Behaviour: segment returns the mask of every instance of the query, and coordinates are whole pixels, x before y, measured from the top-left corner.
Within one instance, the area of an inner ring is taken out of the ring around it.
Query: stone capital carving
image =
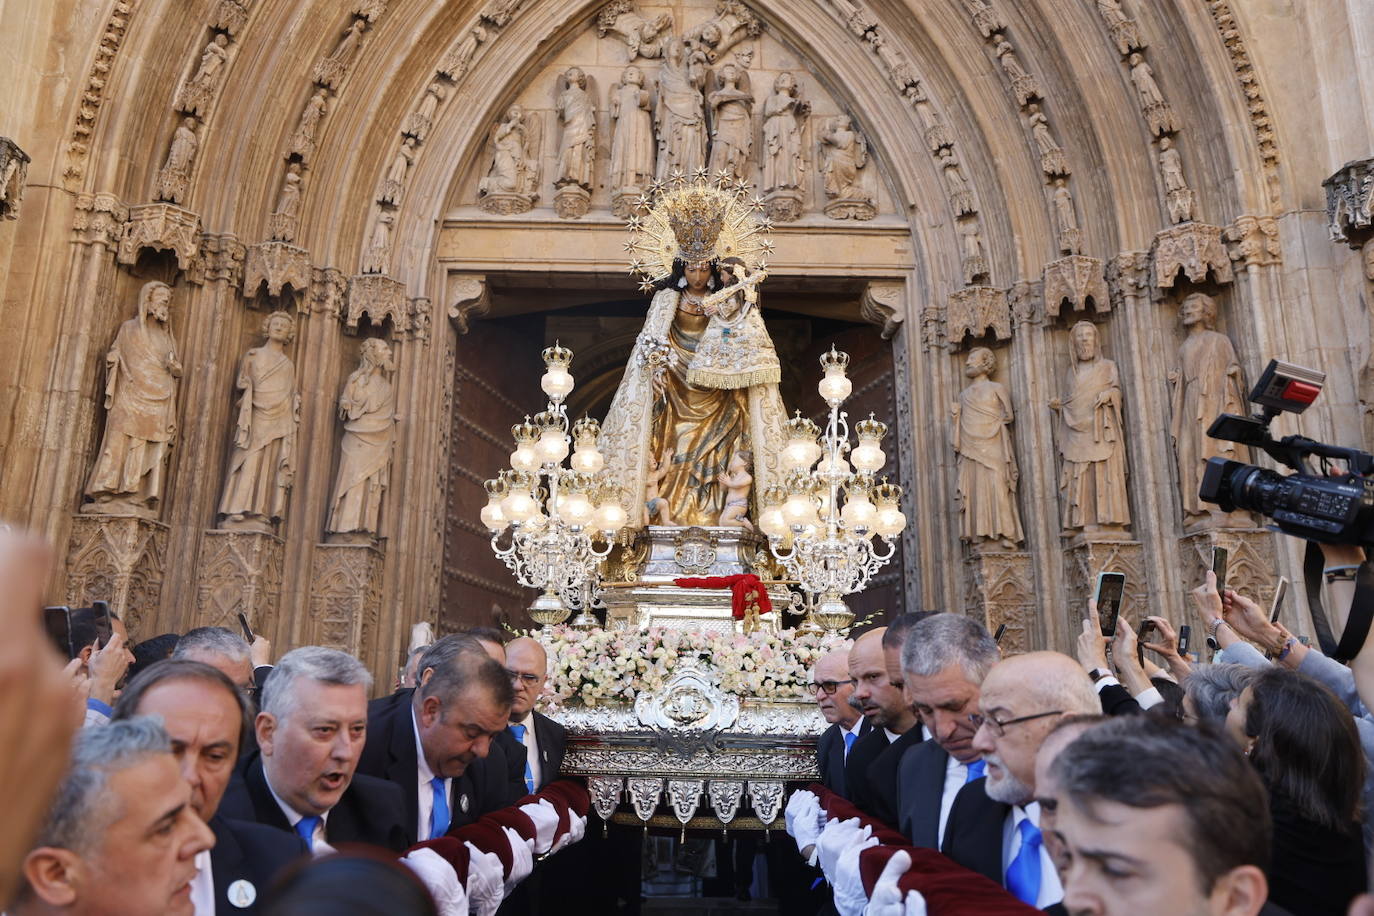
[[[1374,227],[1374,158],[1348,162],[1322,183],[1326,191],[1328,227],[1332,241],[1346,242],[1353,248],[1359,248]]]
[[[964,345],[966,335],[979,339],[991,333],[997,340],[1009,340],[1012,332],[1009,303],[1006,290],[987,286],[973,286],[951,293],[945,318],[946,332],[950,348],[959,349]]]
[[[1215,528],[1183,536],[1178,542],[1179,555],[1183,571],[1182,591],[1186,593],[1205,580],[1206,571],[1211,569],[1212,547],[1225,547],[1229,552],[1227,580],[1229,586],[1257,601],[1267,608],[1272,600],[1275,583],[1274,569],[1278,568],[1274,534],[1264,530],[1249,528]]]
[[[178,269],[189,270],[199,251],[201,235],[201,223],[199,215],[170,203],[153,203],[130,207],[117,253],[118,263],[126,265],[134,265],[145,248],[155,251],[168,250],[175,254]]]
[[[1093,311],[1100,313],[1110,311],[1112,304],[1104,274],[1103,262],[1098,259],[1080,255],[1071,255],[1046,264],[1043,275],[1045,310],[1047,315],[1058,318],[1064,305],[1074,312],[1086,311],[1090,302]]]
[[[124,231],[124,225],[129,215],[129,209],[115,195],[103,192],[94,194],[82,193],[76,196],[73,227],[77,242],[88,245],[99,244],[109,247],[117,246]]]
[[[906,283],[890,282],[873,281],[866,286],[861,304],[861,317],[866,321],[880,327],[882,339],[889,340],[897,333],[905,319],[905,309]]]
[[[30,158],[14,141],[6,137],[0,137],[0,218],[17,219],[26,181],[28,165]]]
[[[490,313],[486,276],[467,274],[465,275],[450,275],[448,286],[448,316],[459,334],[465,334],[469,331],[472,320]]]
[[[405,284],[388,276],[377,274],[364,274],[351,277],[349,283],[347,309],[343,317],[348,330],[356,330],[361,317],[366,314],[373,323],[380,325],[387,317],[391,319],[394,334],[410,331],[410,305]]]
[[[1173,288],[1180,271],[1193,283],[1202,283],[1211,271],[1216,283],[1232,283],[1233,277],[1230,258],[1223,243],[1221,228],[1197,222],[1189,222],[1160,231],[1156,236],[1153,248],[1153,258],[1155,271],[1154,282],[1159,289]]]
[[[231,38],[236,37],[247,22],[247,0],[218,0],[210,21],[211,27],[228,33]]]
[[[283,569],[284,542],[268,533],[239,531],[208,530],[202,533],[201,547],[197,559],[196,620],[199,625],[234,627],[237,613],[244,613],[255,631],[270,632],[274,629],[279,608]]]
[[[210,282],[227,282],[236,288],[241,281],[247,248],[232,234],[206,234],[202,235],[199,252],[187,274],[188,283],[203,284]]]
[[[309,252],[303,249],[281,241],[270,241],[251,246],[247,250],[243,273],[243,295],[248,298],[256,297],[264,284],[268,296],[279,297],[287,288],[299,304],[303,306],[303,295],[311,289],[312,269]]]
[[[332,267],[314,268],[311,274],[308,301],[309,312],[324,314],[336,319],[342,314],[348,291],[348,279],[342,271]]]
[[[1032,650],[1031,635],[1036,623],[1035,577],[1028,553],[998,549],[994,543],[985,543],[968,549],[964,559],[964,596],[965,613],[984,624],[992,633],[1004,624],[1007,628],[1000,645],[1004,654],[1016,654]]]
[[[165,569],[168,527],[154,520],[124,516],[81,515],[74,517],[67,553],[66,602],[74,606],[89,605],[92,600],[106,600],[124,622],[134,638],[152,635],[145,627],[157,614]]]
[[[1150,267],[1151,261],[1150,253],[1142,251],[1120,253],[1107,263],[1106,276],[1113,306],[1119,308],[1133,303],[1139,297],[1148,296],[1151,283]]]
[[[1282,259],[1278,222],[1275,217],[1242,215],[1226,231],[1226,239],[1232,243],[1230,252],[1232,260],[1245,266],[1265,266],[1281,263]]]
[[[922,307],[921,314],[921,324],[922,344],[924,349],[931,350],[945,345],[945,313],[943,308],[935,302],[929,302]]]
[[[312,624],[311,641],[315,644],[337,649],[356,655],[369,644],[377,630],[381,603],[381,588],[384,563],[383,553],[375,546],[368,544],[319,544],[314,547],[309,605]]]
[[[1042,323],[1044,319],[1043,298],[1043,283],[1034,281],[1022,280],[1014,284],[1008,292],[1009,303],[1014,324],[1017,327]]]
[[[1064,550],[1065,579],[1071,605],[1083,608],[1092,596],[1097,574],[1101,571],[1123,572],[1126,576],[1125,606],[1139,608],[1148,606],[1150,577],[1146,574],[1143,545],[1139,542],[1127,539],[1094,538],[1080,536],[1069,543]]]
[[[409,326],[411,338],[426,344],[430,338],[432,323],[432,315],[431,300],[427,297],[417,297],[410,299],[409,307]]]

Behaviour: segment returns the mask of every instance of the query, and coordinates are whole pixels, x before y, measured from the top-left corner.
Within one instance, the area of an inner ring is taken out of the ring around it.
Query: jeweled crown
[[[722,230],[726,215],[725,200],[703,185],[671,196],[666,204],[666,218],[678,244],[678,257],[687,262],[711,260],[714,256],[717,240]]]

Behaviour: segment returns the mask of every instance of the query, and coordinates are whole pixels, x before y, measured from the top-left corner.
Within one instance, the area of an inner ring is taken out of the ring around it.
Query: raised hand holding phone
[[[1124,573],[1103,571],[1098,574],[1093,602],[1098,618],[1101,634],[1108,638],[1114,637],[1123,599],[1126,578]]]

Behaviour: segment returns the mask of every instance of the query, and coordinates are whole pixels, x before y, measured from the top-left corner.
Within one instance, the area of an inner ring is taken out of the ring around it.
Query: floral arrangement
[[[849,641],[835,633],[799,634],[791,630],[781,634],[758,631],[748,634],[727,634],[652,627],[641,630],[579,630],[564,625],[533,634],[545,645],[551,662],[547,693],[554,705],[577,703],[590,706],[606,702],[632,702],[639,692],[661,689],[681,660],[705,660],[719,672],[720,688],[744,698],[787,700],[809,698],[808,682],[816,660],[827,651],[846,648]]]

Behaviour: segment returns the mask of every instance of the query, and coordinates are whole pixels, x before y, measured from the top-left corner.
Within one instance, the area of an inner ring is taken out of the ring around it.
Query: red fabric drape
[[[732,616],[736,619],[744,619],[749,601],[756,602],[760,614],[770,613],[772,609],[771,601],[758,576],[750,574],[742,574],[721,577],[679,578],[673,580],[674,585],[687,588],[705,588],[720,589],[729,588],[732,592]]]

